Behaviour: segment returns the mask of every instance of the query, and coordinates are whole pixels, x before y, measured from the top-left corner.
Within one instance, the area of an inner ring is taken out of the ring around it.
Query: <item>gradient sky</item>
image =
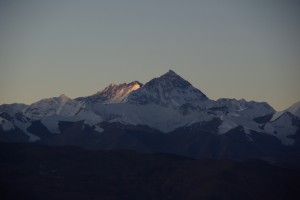
[[[91,0],[1,0],[0,8],[0,104],[17,102],[32,103],[42,98],[57,96],[63,93],[72,98],[93,94],[112,82],[119,83],[137,80],[144,83],[172,69],[212,99],[224,97],[260,101],[266,101],[277,110],[281,110],[300,100],[300,2],[295,0],[194,0]]]

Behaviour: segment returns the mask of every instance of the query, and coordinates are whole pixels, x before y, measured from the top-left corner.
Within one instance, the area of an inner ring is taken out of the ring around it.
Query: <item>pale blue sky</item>
[[[172,69],[206,94],[210,99],[217,99],[222,97],[261,101],[266,101],[278,111],[300,100],[300,13],[300,3],[296,0],[183,0],[102,0],[5,0],[0,2],[0,104],[18,102],[32,103],[42,98],[57,96],[63,93],[72,98],[93,94],[112,82],[119,83],[137,80],[144,83]]]

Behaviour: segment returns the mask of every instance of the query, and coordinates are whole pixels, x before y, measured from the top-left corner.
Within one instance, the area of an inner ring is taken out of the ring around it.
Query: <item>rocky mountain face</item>
[[[129,103],[143,105],[147,104],[151,104],[151,103],[163,106],[167,106],[180,107],[188,104],[191,106],[195,106],[201,104],[201,101],[208,100],[208,98],[199,90],[193,87],[190,83],[179,76],[174,71],[170,70],[170,71],[158,78],[154,78],[143,86],[142,88],[131,93],[129,97]]]
[[[137,81],[135,81],[128,84],[126,83],[115,85],[117,84],[111,84],[95,94],[87,97],[80,97],[75,100],[80,101],[82,101],[87,102],[92,104],[95,103],[101,103],[105,104],[116,103],[122,103],[127,101],[127,98],[132,92],[141,88],[143,84],[142,84]]]
[[[0,105],[0,141],[31,142],[50,145],[75,145],[90,149],[129,149],[144,152],[160,152],[171,153],[196,158],[230,158],[234,159],[257,158],[274,162],[299,162],[300,142],[300,102],[295,104],[283,111],[277,112],[268,103],[231,99],[212,100],[173,71],[171,70],[165,74],[143,85],[137,81],[117,85],[112,84],[93,95],[71,99],[64,95],[41,100],[30,105],[18,104]]]

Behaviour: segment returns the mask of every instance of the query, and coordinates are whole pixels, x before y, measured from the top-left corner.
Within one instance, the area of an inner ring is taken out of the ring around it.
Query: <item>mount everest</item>
[[[30,105],[18,104],[8,104],[0,105],[0,141],[9,142],[32,142],[50,145],[74,145],[92,149],[130,149],[143,152],[167,152],[197,158],[207,157],[212,158],[232,158],[236,159],[257,158],[281,162],[300,159],[296,157],[300,149],[299,141],[300,113],[300,101],[283,111],[277,112],[268,103],[223,98],[218,100],[212,100],[173,71],[169,72],[144,84],[137,81],[117,85],[111,84],[95,94],[90,96],[71,99],[64,95],[57,97],[43,99]]]

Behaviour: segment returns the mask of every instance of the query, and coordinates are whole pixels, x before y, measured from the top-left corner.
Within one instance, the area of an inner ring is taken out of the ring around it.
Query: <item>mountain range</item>
[[[186,156],[193,158],[233,159],[240,160],[255,158],[277,163],[300,164],[300,101],[280,112],[276,111],[267,102],[260,102],[222,98],[217,100],[210,99],[202,92],[173,71],[171,70],[161,76],[143,84],[137,81],[120,84],[111,84],[100,91],[89,96],[72,99],[64,95],[40,100],[30,105],[20,104],[6,104],[0,105],[0,142],[27,142],[55,146],[73,145],[89,149],[128,149],[146,153],[160,152]]]

